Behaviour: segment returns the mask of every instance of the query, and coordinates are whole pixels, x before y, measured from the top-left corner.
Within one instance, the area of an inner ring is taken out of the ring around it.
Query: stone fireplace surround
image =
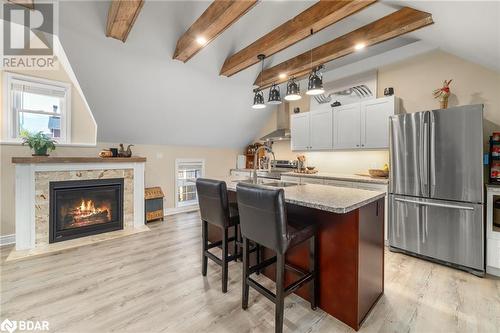
[[[16,251],[28,250],[38,254],[40,249],[50,252],[52,246],[55,250],[61,249],[60,244],[73,242],[73,247],[78,245],[92,243],[92,236],[58,243],[49,244],[49,185],[51,181],[120,178],[124,179],[123,217],[124,231],[123,236],[135,231],[144,231],[148,229],[144,223],[144,168],[146,159],[141,157],[124,158],[44,157],[13,157],[12,162],[16,164],[15,211],[16,221]],[[97,241],[104,240],[104,236],[93,238]],[[82,242],[77,240],[86,239]]]

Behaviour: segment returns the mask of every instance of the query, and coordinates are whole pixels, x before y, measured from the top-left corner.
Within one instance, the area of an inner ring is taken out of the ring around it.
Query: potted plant
[[[23,140],[22,144],[25,145],[27,144],[34,152],[33,156],[49,156],[48,153],[49,152],[56,149],[55,144],[57,142],[41,131],[34,134],[24,130],[21,133],[21,137]]]

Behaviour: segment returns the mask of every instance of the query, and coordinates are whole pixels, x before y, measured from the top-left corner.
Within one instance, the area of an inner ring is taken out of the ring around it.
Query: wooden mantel
[[[127,157],[110,157],[106,158],[96,157],[71,157],[33,156],[28,157],[12,157],[12,163],[19,164],[42,164],[65,163],[126,163],[143,162],[147,162],[145,157],[134,156],[126,158]]]

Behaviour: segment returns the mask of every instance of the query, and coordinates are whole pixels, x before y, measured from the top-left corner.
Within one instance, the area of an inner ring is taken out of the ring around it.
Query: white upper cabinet
[[[389,117],[396,113],[395,96],[391,96],[389,97],[381,98],[363,102],[361,104],[361,148],[389,148]]]
[[[334,124],[334,136],[333,149],[347,149],[360,148],[361,143],[360,124],[361,119],[360,110],[360,103],[354,103],[333,108]]]
[[[308,112],[291,115],[291,149],[295,151],[314,150],[331,150],[333,147],[333,122],[332,109],[329,104],[324,104],[314,110]]]
[[[329,103],[323,105],[319,108],[310,112],[310,149],[315,150],[331,150],[333,147],[333,117],[332,108]]]
[[[310,145],[310,119],[309,112],[301,113],[295,114],[291,116],[291,150],[308,150]]]
[[[389,145],[389,116],[398,113],[398,98],[391,96],[332,108],[329,104],[320,105],[308,112],[291,115],[291,150],[296,151],[319,150],[346,150],[369,149],[387,149]]]

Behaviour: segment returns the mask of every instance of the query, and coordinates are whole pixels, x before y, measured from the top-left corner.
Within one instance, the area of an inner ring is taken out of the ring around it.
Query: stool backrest
[[[229,225],[229,206],[226,183],[223,181],[209,179],[199,178],[196,181],[196,185],[201,219],[207,222],[224,228]]]
[[[285,253],[288,244],[287,229],[287,222],[285,202],[283,189],[277,189],[256,185],[241,183],[237,184],[237,197],[241,232],[242,236],[254,241],[281,254]]]

